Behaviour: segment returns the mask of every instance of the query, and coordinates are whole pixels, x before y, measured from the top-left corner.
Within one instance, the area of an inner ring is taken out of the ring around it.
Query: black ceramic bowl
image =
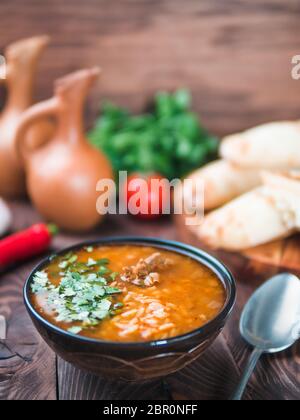
[[[234,306],[236,295],[236,288],[234,279],[225,266],[215,258],[196,248],[180,243],[157,239],[143,238],[110,238],[88,243],[81,244],[61,251],[58,255],[90,245],[126,244],[151,246],[176,252],[190,257],[212,269],[224,285],[226,292],[226,301],[222,310],[217,317],[202,327],[181,336],[158,341],[138,343],[123,343],[97,340],[74,335],[57,327],[46,320],[35,310],[30,301],[30,285],[35,273],[44,269],[49,264],[49,258],[40,263],[31,274],[26,282],[24,289],[24,296],[25,304],[35,326],[48,345],[62,358],[80,368],[105,377],[129,380],[146,380],[167,375],[182,368],[200,356],[212,343],[223,329],[224,325]]]

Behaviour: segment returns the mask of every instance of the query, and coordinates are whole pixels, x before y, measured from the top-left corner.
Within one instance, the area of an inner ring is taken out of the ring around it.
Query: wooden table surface
[[[113,382],[82,372],[55,356],[39,336],[27,315],[22,299],[22,287],[27,276],[40,259],[33,260],[1,276],[0,281],[0,314],[5,315],[8,323],[8,333],[7,348],[0,344],[0,400],[38,399],[47,400],[115,400],[126,399],[189,400],[228,399],[238,380],[250,351],[239,336],[238,329],[238,321],[241,308],[254,289],[261,283],[264,277],[276,273],[276,269],[271,267],[261,267],[256,264],[242,260],[240,256],[224,256],[223,258],[233,271],[238,281],[238,302],[233,316],[222,334],[204,356],[185,369],[164,379],[145,384],[128,384]],[[249,385],[245,398],[249,400],[282,400],[300,400],[300,343],[291,349],[277,356],[267,356],[262,359]],[[56,250],[83,240],[93,239],[105,236],[130,235],[156,236],[168,239],[178,239],[178,233],[173,223],[169,219],[153,223],[136,222],[133,218],[118,217],[109,218],[92,234],[81,236],[62,234],[55,239],[54,248]],[[21,229],[41,219],[28,203],[10,203],[14,216],[14,229]]]

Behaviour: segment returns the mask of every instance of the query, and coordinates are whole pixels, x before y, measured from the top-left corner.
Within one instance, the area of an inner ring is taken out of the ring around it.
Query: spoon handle
[[[250,379],[259,360],[263,353],[263,351],[259,349],[255,348],[250,357],[246,367],[242,378],[234,394],[231,399],[233,401],[240,401],[242,398],[247,385],[249,380]]]
[[[5,340],[6,338],[6,318],[2,315],[0,315],[0,340]]]

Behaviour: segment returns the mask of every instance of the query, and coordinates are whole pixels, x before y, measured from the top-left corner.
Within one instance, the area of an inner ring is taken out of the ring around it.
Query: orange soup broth
[[[224,306],[226,295],[223,284],[211,270],[200,263],[188,257],[172,252],[150,247],[129,245],[119,246],[114,245],[97,247],[90,253],[85,250],[74,252],[78,257],[78,261],[85,262],[90,258],[97,259],[107,258],[110,262],[108,267],[114,272],[122,272],[124,266],[135,265],[142,258],[147,258],[152,254],[159,251],[162,256],[173,260],[173,266],[160,273],[160,281],[150,287],[142,287],[119,280],[114,281],[111,285],[118,287],[123,293],[113,297],[113,302],[120,302],[125,304],[118,314],[102,321],[96,326],[82,331],[80,335],[96,339],[118,342],[140,342],[164,339],[182,335],[204,325],[217,316]],[[55,321],[55,314],[48,305],[46,296],[42,294],[32,295],[32,301],[35,308],[41,315],[53,324],[65,330],[78,323],[64,323]],[[45,270],[53,284],[58,285],[61,278],[53,273],[58,272],[57,262],[49,265]]]

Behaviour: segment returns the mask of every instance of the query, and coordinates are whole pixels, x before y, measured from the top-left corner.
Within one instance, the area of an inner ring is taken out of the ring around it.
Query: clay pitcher
[[[6,65],[3,64],[0,73],[5,75],[5,79],[0,79],[1,83],[5,84],[7,92],[7,98],[6,103],[0,117],[0,196],[11,197],[17,197],[25,194],[25,177],[21,162],[17,159],[15,144],[15,134],[21,115],[32,103],[32,98],[33,86],[38,62],[41,52],[43,51],[49,40],[47,36],[40,36],[22,40],[10,45],[5,52]],[[50,125],[44,121],[28,133],[31,142],[40,141],[44,136],[49,134]]]
[[[82,231],[89,230],[97,224],[102,217],[96,210],[97,193],[96,188],[97,182],[102,179],[113,179],[113,173],[110,163],[104,155],[90,144],[86,138],[83,123],[83,108],[88,91],[93,83],[98,77],[100,72],[98,68],[95,68],[76,72],[57,81],[55,85],[55,93],[54,98],[31,107],[23,116],[17,135],[17,144],[21,153],[24,157],[26,170],[28,192],[34,205],[45,218],[55,223],[60,227],[70,231]],[[46,116],[52,116],[56,117],[57,127],[56,132],[52,139],[37,149],[29,150],[22,140],[30,126]]]

